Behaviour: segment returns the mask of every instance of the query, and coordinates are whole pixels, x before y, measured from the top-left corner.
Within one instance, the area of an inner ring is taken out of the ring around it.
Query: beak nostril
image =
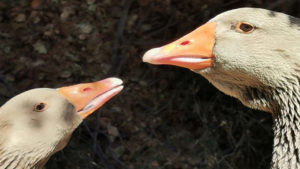
[[[87,87],[83,89],[83,92],[86,92],[91,90],[93,88]]]
[[[187,40],[180,43],[180,45],[185,46],[183,45],[187,45],[191,43],[191,41]]]

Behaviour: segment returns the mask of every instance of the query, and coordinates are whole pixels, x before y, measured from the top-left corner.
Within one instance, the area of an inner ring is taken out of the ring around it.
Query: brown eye
[[[36,104],[34,107],[34,111],[40,112],[45,110],[47,105],[45,104],[47,103],[41,103],[43,102]]]
[[[237,24],[235,30],[236,30],[241,33],[249,33],[253,32],[255,28],[254,27],[254,26],[248,23],[244,22],[241,22]]]

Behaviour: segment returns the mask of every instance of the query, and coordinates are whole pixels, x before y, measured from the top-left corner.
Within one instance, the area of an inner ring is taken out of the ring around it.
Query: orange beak
[[[85,83],[59,88],[56,90],[71,103],[74,105],[76,110],[83,119],[85,118],[99,108],[106,102],[121,91],[123,88],[122,83],[123,83],[121,79],[115,78],[108,78],[103,80],[91,83]]]
[[[215,37],[216,22],[210,22],[201,26],[192,32],[177,40],[169,44],[162,47],[152,49],[146,52],[143,57],[143,61],[148,63],[155,64],[173,65],[186,68],[195,70],[199,69],[203,69],[212,66],[213,60],[213,48],[215,41]]]

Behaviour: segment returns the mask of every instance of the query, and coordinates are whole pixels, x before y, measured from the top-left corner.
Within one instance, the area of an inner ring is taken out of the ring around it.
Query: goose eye
[[[237,24],[235,30],[241,33],[249,33],[253,32],[255,28],[254,27],[254,26],[248,23],[242,22],[241,22]]]
[[[47,105],[46,103],[41,103],[43,102],[36,104],[34,107],[34,111],[40,112],[45,110]]]

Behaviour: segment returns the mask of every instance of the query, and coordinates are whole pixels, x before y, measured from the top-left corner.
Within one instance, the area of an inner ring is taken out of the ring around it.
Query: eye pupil
[[[244,31],[247,32],[251,30],[252,30],[252,26],[246,24],[242,24],[240,28]]]
[[[239,28],[242,32],[247,33],[248,33],[254,30],[254,26],[250,25],[252,24],[244,23],[240,23]]]
[[[46,105],[45,103],[40,103],[36,105],[35,106],[34,110],[37,111],[41,111],[45,109]]]
[[[43,104],[39,104],[38,106],[37,104],[37,108],[38,110],[42,110],[44,107],[44,105]]]

